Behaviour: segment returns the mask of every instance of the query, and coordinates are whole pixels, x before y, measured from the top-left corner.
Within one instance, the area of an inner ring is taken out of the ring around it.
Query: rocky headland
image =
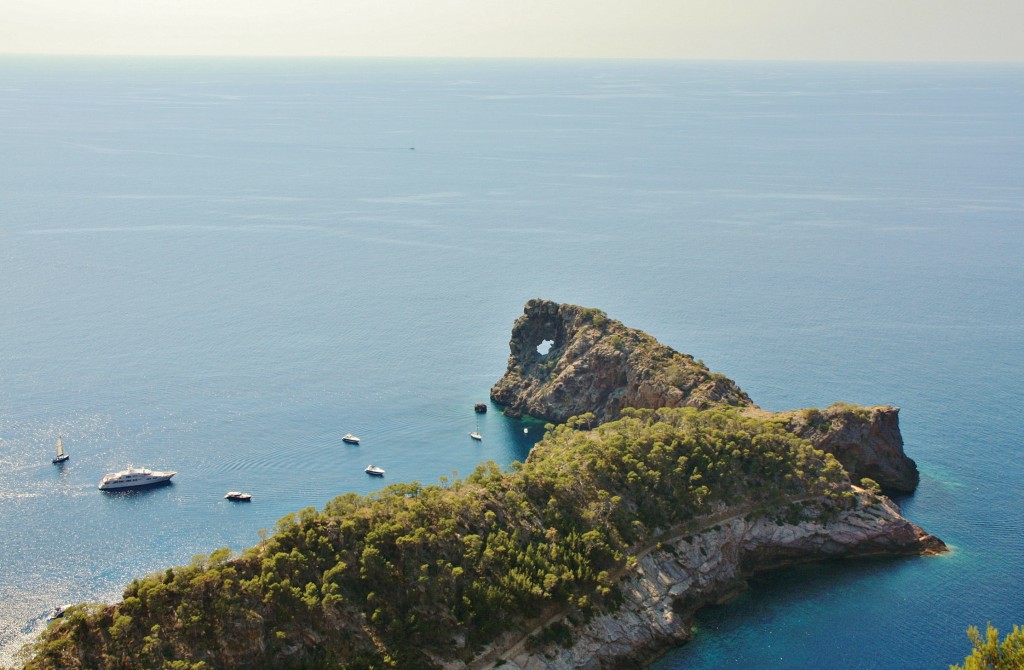
[[[785,428],[796,435],[807,440],[816,447],[834,455],[856,482],[865,477],[876,481],[885,491],[893,493],[912,493],[919,483],[919,474],[915,461],[906,455],[899,425],[899,408],[890,406],[863,406],[839,402],[820,410],[813,408],[774,413],[775,417],[785,421]]]
[[[503,405],[506,414],[515,418],[525,415],[557,423],[588,414],[596,424],[619,417],[624,408],[693,407],[699,409],[721,406],[740,408],[762,418],[777,418],[793,433],[810,441],[816,447],[834,455],[855,481],[869,477],[890,493],[909,493],[916,489],[919,477],[915,462],[905,454],[898,421],[899,408],[888,406],[867,407],[840,402],[821,410],[814,408],[773,413],[761,410],[733,380],[709,370],[700,360],[666,346],[647,333],[626,326],[596,309],[538,299],[530,300],[513,326],[507,371],[491,390],[491,399]],[[543,354],[538,348],[546,342],[551,345]]]
[[[903,455],[895,408],[834,405],[826,409],[771,413],[757,408],[736,384],[692,359],[591,309],[532,300],[514,330],[509,371],[493,392],[511,413],[526,412],[557,421],[522,464],[481,464],[468,478],[436,484],[397,483],[369,496],[342,494],[319,510],[308,508],[280,520],[270,537],[237,555],[225,548],[131,582],[119,603],[74,605],[48,627],[25,655],[25,670],[212,669],[469,670],[549,670],[634,668],[687,638],[695,610],[731,597],[754,572],[822,559],[936,554],[946,545],[901,516],[898,507],[871,483],[853,484],[850,468],[873,479],[916,483],[916,467]],[[542,356],[536,346],[552,339],[552,350]]]

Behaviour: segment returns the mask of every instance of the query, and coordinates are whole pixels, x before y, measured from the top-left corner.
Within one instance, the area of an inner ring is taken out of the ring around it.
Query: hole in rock
[[[546,355],[550,350],[554,343],[554,340],[544,340],[537,347],[537,352],[542,355]]]

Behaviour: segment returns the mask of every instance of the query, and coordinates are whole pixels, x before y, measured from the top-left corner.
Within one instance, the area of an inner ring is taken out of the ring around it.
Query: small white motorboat
[[[364,471],[368,474],[374,476],[384,476],[385,470],[377,466],[371,464],[366,467]]]
[[[360,438],[350,433],[348,433],[342,437],[342,441],[351,444],[360,444]]]
[[[246,502],[250,502],[252,497],[251,494],[241,492],[237,491],[229,491],[224,497],[229,500],[234,501]]]
[[[52,621],[62,617],[65,613],[66,609],[66,606],[59,606],[61,605],[55,607],[47,616],[47,621]]]

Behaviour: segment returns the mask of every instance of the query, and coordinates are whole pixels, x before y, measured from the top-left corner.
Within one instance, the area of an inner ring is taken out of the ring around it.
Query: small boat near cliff
[[[342,441],[351,444],[360,444],[360,438],[350,433],[348,433],[342,437]]]
[[[483,437],[482,436],[479,432],[474,431],[469,433],[469,436],[473,439],[478,441],[482,441]]]
[[[377,466],[371,464],[366,467],[364,471],[368,474],[372,476],[378,476],[382,477],[385,473],[384,469]]]
[[[70,457],[63,449],[62,440],[59,436],[56,445],[56,457],[52,459],[52,463],[57,464],[67,461]]]
[[[131,488],[138,488],[152,486],[169,482],[176,472],[172,471],[153,471],[146,468],[135,468],[130,465],[127,469],[114,473],[109,473],[102,478],[98,486],[99,490],[113,490]]]
[[[47,621],[51,621],[55,620],[64,616],[67,606],[57,605],[47,616]]]
[[[252,498],[251,494],[246,493],[237,491],[229,491],[224,497],[228,500],[232,501],[243,502],[250,502]]]

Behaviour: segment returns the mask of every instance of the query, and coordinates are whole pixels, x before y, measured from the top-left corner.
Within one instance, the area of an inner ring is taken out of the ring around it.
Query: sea
[[[918,492],[899,501],[907,517],[950,544],[947,556],[824,563],[757,577],[739,598],[698,614],[693,640],[653,663],[656,670],[944,668],[967,655],[967,626],[1024,624],[1024,72],[1022,64],[901,64],[624,61],[61,58],[4,56],[0,66],[0,663],[12,663],[58,604],[117,600],[127,582],[219,549],[251,547],[284,516],[350,491],[367,495],[390,483],[463,477],[483,461],[521,462],[544,433],[544,424],[473,412],[506,369],[510,329],[528,299],[539,297],[597,308],[726,374],[768,410],[824,406],[837,401],[898,405],[906,450],[922,471]],[[131,465],[178,472],[169,486],[119,494],[96,490],[101,476]],[[63,466],[51,463],[58,437],[71,457]],[[226,501],[228,489],[252,493],[248,505]],[[363,473],[369,463],[386,469],[383,480]],[[350,431],[363,439],[357,447],[340,441]]]

